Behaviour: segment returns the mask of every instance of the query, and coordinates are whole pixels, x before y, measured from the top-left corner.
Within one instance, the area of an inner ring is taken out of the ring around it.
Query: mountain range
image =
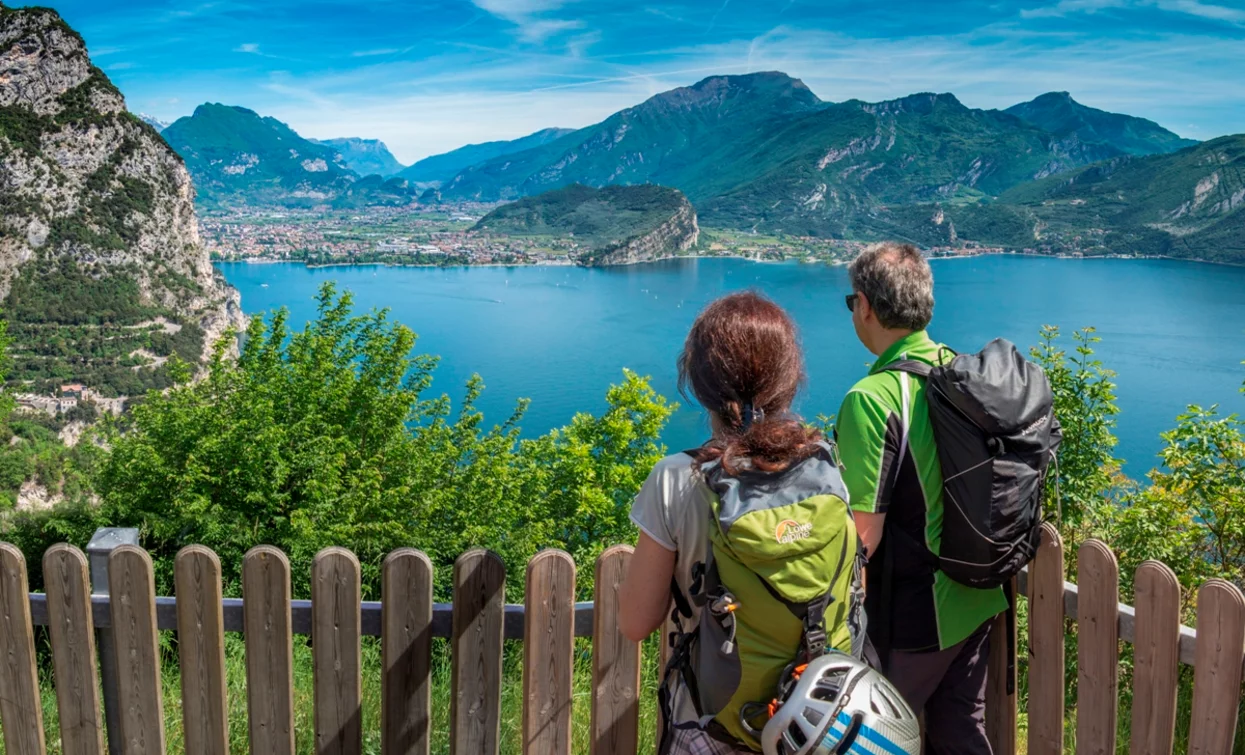
[[[454,178],[457,174],[473,165],[492,159],[542,146],[572,132],[572,129],[548,128],[515,140],[489,142],[464,146],[446,153],[424,158],[401,172],[401,176],[413,182],[436,185]]]
[[[557,138],[569,130],[547,129],[517,140],[471,145],[420,161],[409,167],[403,166],[380,140],[350,137],[321,140],[304,138],[283,122],[243,107],[206,102],[189,115],[157,130],[183,159],[195,182],[200,204],[209,209],[240,205],[274,205],[288,207],[327,205],[342,207],[407,204],[415,201],[419,193],[434,187],[474,162],[521,151]],[[154,127],[160,122],[144,117]]]
[[[380,141],[355,138],[318,141],[303,138],[286,124],[244,108],[208,103],[164,129],[161,135],[185,161],[203,206],[256,205],[352,207],[464,201],[504,202],[571,186],[660,185],[676,189],[692,203],[705,225],[792,235],[854,239],[901,238],[928,245],[986,245],[1060,252],[1098,253],[1124,251],[1203,257],[1240,222],[1241,198],[1236,195],[1239,168],[1234,136],[1204,144],[1183,138],[1149,120],[1084,106],[1065,92],[1052,92],[1002,110],[970,108],[949,93],[920,93],[881,102],[825,102],[800,81],[777,71],[716,77],[658,94],[592,125],[574,130],[549,128],[516,140],[471,145],[403,167]]]

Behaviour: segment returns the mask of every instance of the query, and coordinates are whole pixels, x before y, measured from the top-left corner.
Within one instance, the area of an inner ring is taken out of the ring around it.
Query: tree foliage
[[[329,545],[349,546],[363,563],[365,592],[378,594],[380,563],[387,552],[402,545],[422,548],[438,567],[438,590],[447,592],[451,562],[470,546],[485,546],[498,552],[507,563],[512,594],[520,593],[525,562],[542,547],[566,547],[588,574],[591,559],[605,545],[633,539],[627,505],[650,467],[663,453],[657,437],[672,408],[631,372],[607,394],[608,408],[601,416],[577,415],[567,427],[534,439],[519,438],[524,402],[506,422],[488,428],[476,404],[484,383],[474,376],[456,410],[447,396],[427,397],[437,359],[412,355],[416,335],[381,312],[354,315],[351,297],[327,285],[319,293],[317,319],[302,332],[290,334],[285,311],[250,322],[239,359],[227,359],[222,341],[203,378],[149,396],[124,425],[112,425],[108,439],[111,449],[99,472],[100,518],[114,526],[138,526],[155,560],[162,589],[170,585],[172,559],[180,546],[203,542],[219,553],[227,582],[235,590],[244,552],[261,542],[281,547],[292,558],[297,592],[315,552]]]
[[[1235,414],[1221,415],[1218,408],[1191,406],[1176,418],[1176,427],[1162,434],[1161,465],[1148,473],[1146,484],[1123,476],[1115,451],[1114,418],[1118,413],[1112,373],[1095,356],[1094,345],[1099,340],[1091,328],[1075,332],[1072,354],[1059,347],[1059,329],[1047,326],[1032,356],[1042,365],[1053,388],[1056,414],[1065,432],[1054,482],[1047,485],[1048,511],[1061,512],[1059,523],[1065,544],[1067,576],[1075,581],[1075,548],[1087,537],[1097,537],[1110,544],[1119,562],[1123,598],[1131,601],[1135,569],[1146,559],[1159,560],[1171,567],[1181,581],[1184,598],[1184,621],[1194,623],[1196,588],[1209,577],[1224,577],[1245,587],[1245,427]]]

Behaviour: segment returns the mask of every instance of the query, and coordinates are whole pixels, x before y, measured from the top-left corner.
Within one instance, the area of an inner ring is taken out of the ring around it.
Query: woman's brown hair
[[[805,378],[803,356],[794,322],[782,308],[759,293],[749,291],[727,295],[709,304],[693,324],[678,361],[679,390],[685,398],[693,398],[720,419],[718,435],[696,453],[698,463],[720,457],[725,471],[735,475],[741,461],[747,460],[750,470],[778,472],[814,454],[821,433],[806,427],[789,409]]]

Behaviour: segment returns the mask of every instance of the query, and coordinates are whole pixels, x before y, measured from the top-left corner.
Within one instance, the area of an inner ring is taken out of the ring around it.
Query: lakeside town
[[[199,232],[214,261],[279,262],[303,262],[312,266],[342,264],[376,264],[425,266],[492,265],[574,265],[576,255],[585,250],[572,236],[512,236],[472,230],[478,220],[497,204],[470,203],[450,206],[375,207],[353,210],[236,208],[201,215]],[[736,257],[765,261],[795,260],[836,264],[850,260],[865,246],[865,242],[798,236],[778,236],[722,229],[702,229],[702,241],[685,256]],[[1000,252],[1004,249],[970,246],[927,249],[930,256],[960,256]]]

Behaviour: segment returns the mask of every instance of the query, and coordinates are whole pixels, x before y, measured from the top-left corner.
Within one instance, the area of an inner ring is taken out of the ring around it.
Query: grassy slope
[[[230,752],[237,754],[249,752],[244,643],[238,635],[228,635],[226,643],[226,666]],[[501,755],[519,755],[522,751],[522,649],[520,643],[508,643],[505,656],[501,713]],[[303,636],[294,641],[295,726],[297,755],[314,754],[314,682],[310,647]],[[372,755],[380,754],[381,668],[379,642],[367,637],[362,651],[363,752]],[[438,755],[448,754],[451,704],[450,673],[446,640],[435,640],[432,697],[431,752]],[[589,754],[591,683],[591,645],[582,641],[576,644],[573,682],[572,753],[585,755]],[[164,663],[162,672],[164,721],[168,753],[184,751],[180,678],[170,632],[161,635]],[[642,669],[642,694],[640,710],[640,753],[652,753],[655,749],[657,663],[655,646],[647,648]],[[61,755],[55,691],[49,671],[41,674],[41,696],[48,755]],[[6,750],[0,741],[0,755]]]

